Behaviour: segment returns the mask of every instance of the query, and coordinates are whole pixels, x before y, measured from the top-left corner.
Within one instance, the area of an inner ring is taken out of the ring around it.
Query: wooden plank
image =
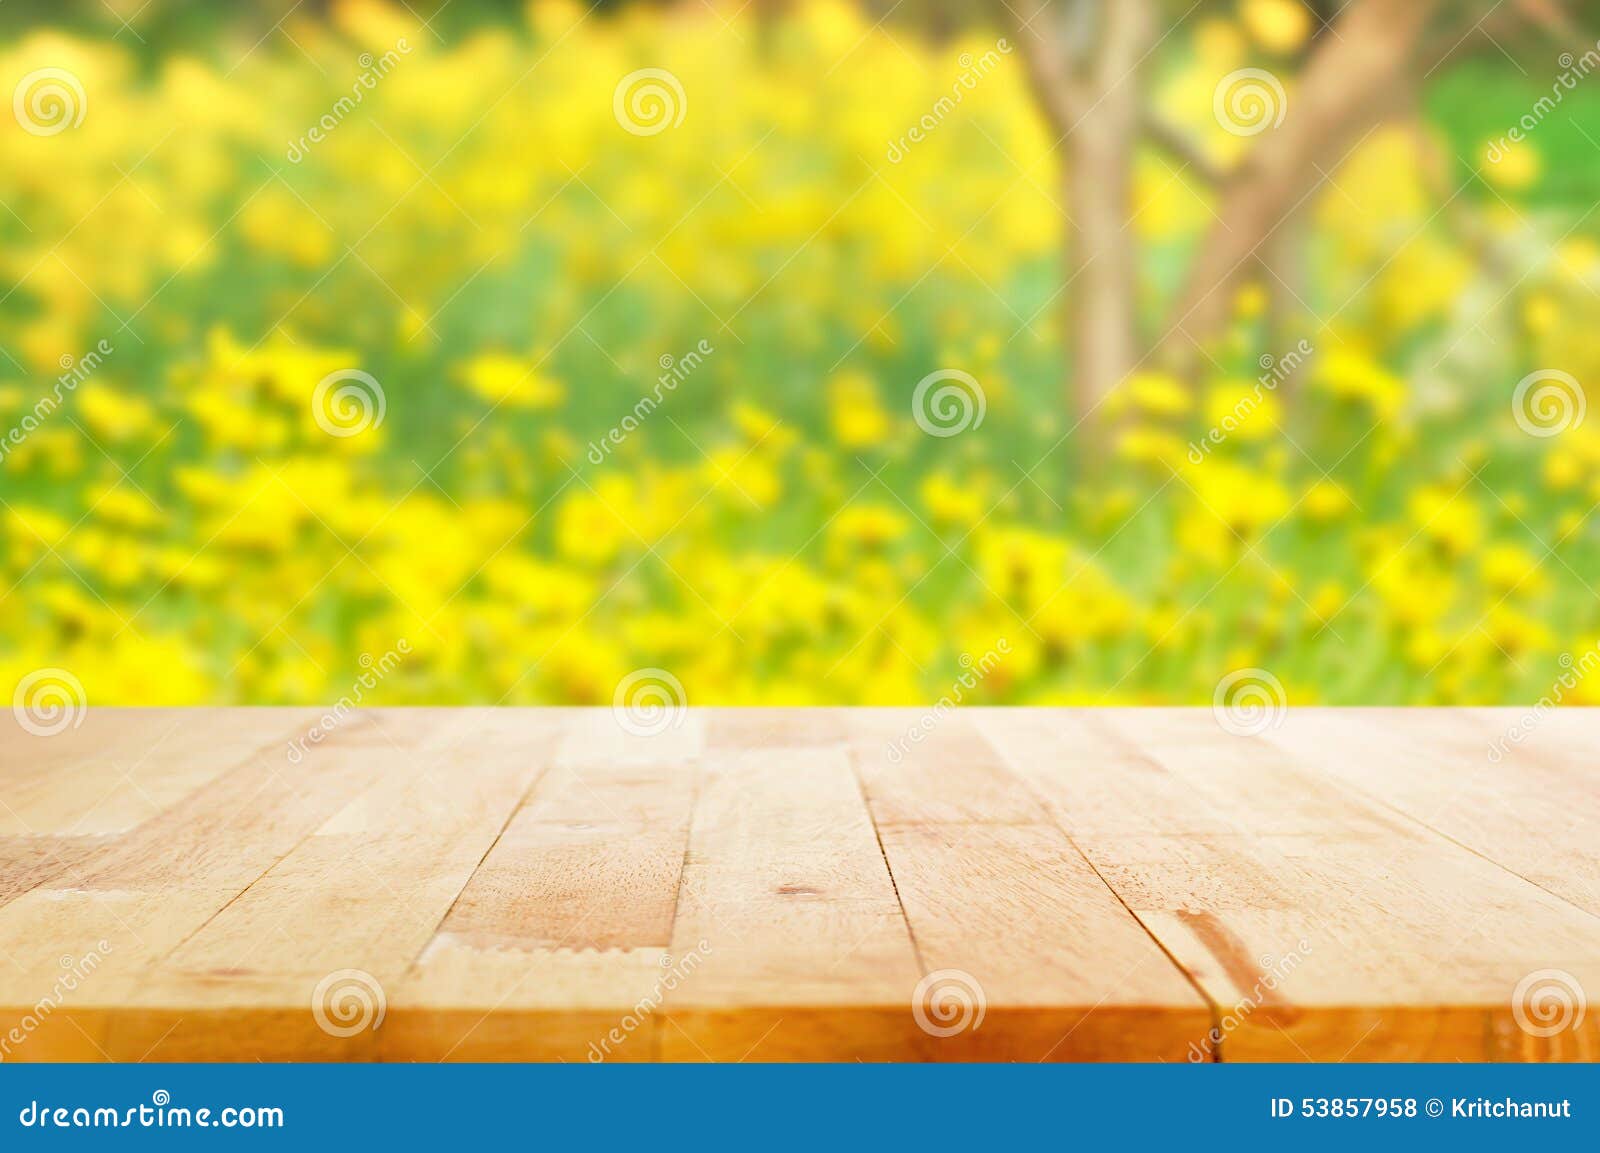
[[[936,715],[924,710],[858,710],[850,713],[852,759],[878,827],[935,822],[988,823],[1037,823],[1045,819],[1037,800],[967,719],[952,713],[928,727],[924,721]]]
[[[77,837],[42,835],[42,836],[0,836],[0,906],[34,889],[61,881],[68,883],[78,874],[84,861],[110,843],[110,838],[97,836]],[[0,940],[0,951],[6,944]]]
[[[921,960],[925,999],[950,998],[945,1015],[923,1009],[930,1030],[919,1055],[939,1060],[1185,1060],[1192,1051],[1209,1060],[1207,1037],[1212,1021],[1207,1003],[1057,829],[1045,824],[934,824],[886,826],[882,840]],[[972,1007],[982,1002],[981,1019]]]
[[[307,764],[345,759],[368,767],[367,785],[159,964],[131,1003],[138,1009],[112,1037],[112,1053],[149,1052],[161,1060],[276,1058],[307,1052],[342,1058],[376,1054],[378,1028],[342,1035],[338,1007],[369,1009],[373,1019],[426,946],[521,800],[558,750],[560,715],[515,717],[490,710],[401,710],[368,714],[383,741],[335,750],[327,743],[311,749]],[[304,1011],[276,1016],[269,1030],[236,1031],[239,1006],[305,1006]]]
[[[469,1060],[515,1059],[625,1061],[652,1059],[656,1050],[657,1009],[667,984],[679,980],[678,962],[668,954],[694,794],[695,771],[679,757],[700,740],[696,730],[682,742],[663,742],[660,762],[642,759],[649,746],[636,746],[627,762],[586,763],[593,716],[578,719],[555,768],[545,775],[466,886],[427,952],[411,969],[393,1001],[398,1015],[380,1041],[386,1058]]]
[[[85,888],[112,890],[151,890],[163,887],[241,891],[374,780],[384,762],[375,745],[377,719],[369,713],[352,719],[296,763],[288,757],[288,740],[295,735],[275,719],[238,716],[239,729],[252,735],[242,743],[252,750],[244,759],[154,819],[145,822],[87,862],[80,883]]]
[[[1595,914],[1596,712],[1542,714],[1528,739],[1486,756],[1510,716],[1492,712],[1295,710],[1259,739],[1225,734],[1206,710],[962,710],[923,726],[915,711],[689,711],[651,733],[600,710],[384,710],[348,717],[296,759],[287,744],[315,715],[274,710],[94,711],[82,728],[53,739],[1,737],[0,795],[14,800],[15,831],[0,835],[0,1056],[8,1060],[221,1058],[364,1059],[1207,1058],[1206,1024],[1220,1030],[1222,1059],[1600,1059],[1600,1018],[1549,1031],[1527,1010],[1537,981],[1557,999],[1600,988],[1600,915]],[[353,1011],[382,989],[384,1021],[344,1034],[311,1006],[342,988]],[[983,1023],[949,1033],[931,1004],[959,1005],[962,977],[983,990]],[[113,762],[154,799],[105,789]]]
[[[0,910],[0,941],[6,942],[9,964],[0,965],[0,1040],[6,1061],[99,1061],[111,1058],[111,1031],[126,1021],[130,1006],[153,964],[217,910],[217,893],[176,888],[139,892],[40,888],[14,900]],[[123,1053],[123,1059],[140,1060],[145,1052]]]
[[[348,762],[338,748],[360,728],[333,737],[325,757],[295,765],[279,761],[305,714],[285,714],[276,710],[221,710],[190,730],[200,734],[213,722],[227,722],[235,736],[222,750],[223,765],[242,752],[243,758],[155,818],[118,837],[97,838],[75,862],[0,910],[2,940],[17,942],[12,951],[17,980],[0,985],[0,1022],[31,1017],[44,979],[71,949],[98,949],[115,959],[54,1013],[50,1044],[29,1045],[35,1059],[65,1043],[72,1059],[93,1060],[115,1053],[122,1059],[142,1059],[162,1030],[138,1029],[120,1050],[113,1032],[126,1031],[144,1011],[134,1006],[148,987],[153,967],[291,849],[367,778],[365,769]],[[133,710],[98,710],[93,748],[107,748],[128,731],[157,739],[171,730],[172,716],[158,718]],[[52,767],[70,766],[85,746],[53,755]]]
[[[1556,968],[1587,988],[1600,983],[1600,921],[1426,829],[1378,810],[1268,744],[1224,733],[1200,710],[1140,710],[1135,714],[987,716],[979,724],[1018,768],[1062,800],[1091,787],[1122,800],[1129,819],[1113,832],[1068,830],[1119,895],[1209,995],[1222,1027],[1223,1059],[1405,1060],[1465,1057],[1587,1059],[1595,1054],[1596,1024],[1541,1038],[1517,1028],[1512,993],[1529,973]],[[1214,802],[1220,789],[1234,791],[1235,833],[1173,835],[1174,813],[1187,799]],[[1141,757],[1154,762],[1177,781],[1153,807],[1123,769]]]
[[[823,749],[737,752],[708,757],[693,819],[671,951],[674,958],[698,957],[693,975],[665,995],[660,1054],[670,1060],[886,1059],[904,1056],[923,1040],[909,1007],[921,975],[909,935],[863,799],[843,750]]]
[[[689,772],[663,773],[653,767],[603,765],[582,769],[565,765],[549,772],[529,802],[517,814],[466,887],[441,928],[458,943],[480,949],[667,949],[670,939],[693,795],[693,779]]]
[[[709,749],[719,752],[787,748],[808,748],[844,744],[849,739],[847,713],[843,710],[779,708],[726,708],[708,710],[706,744]]]
[[[1425,710],[1292,710],[1271,740],[1326,775],[1452,839],[1589,912],[1600,915],[1600,837],[1595,834],[1595,798],[1600,796],[1600,766],[1594,759],[1594,738],[1600,727],[1600,710]]]
[[[853,758],[916,944],[926,998],[947,997],[948,1021],[924,1004],[924,1055],[949,1060],[1094,1060],[1117,1054],[1127,1059],[1182,1060],[1191,1048],[1208,1055],[1209,1006],[1063,834],[1030,790],[964,715],[951,714],[925,725],[934,714],[907,709],[850,713]]]
[[[659,1006],[668,985],[687,978],[678,961],[661,949],[591,950],[555,949],[478,949],[444,933],[433,942],[390,1000],[390,1012],[377,1036],[377,1055],[385,1060],[638,1062],[655,1059]]]
[[[0,835],[39,834],[86,836],[123,833],[164,812],[206,783],[276,741],[285,742],[312,722],[310,710],[134,710],[86,709],[82,725],[48,738],[8,738],[5,753],[10,770],[0,778]]]

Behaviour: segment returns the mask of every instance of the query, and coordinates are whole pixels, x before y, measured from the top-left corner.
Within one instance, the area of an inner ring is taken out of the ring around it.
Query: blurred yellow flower
[[[1481,515],[1470,494],[1463,489],[1432,485],[1413,492],[1407,502],[1408,515],[1417,534],[1449,556],[1461,557],[1477,547],[1484,534]]]
[[[1302,505],[1308,517],[1317,522],[1327,522],[1342,516],[1350,510],[1353,503],[1347,491],[1335,481],[1319,480],[1307,489]]]
[[[145,439],[153,433],[156,425],[155,411],[152,405],[142,397],[121,392],[96,384],[87,384],[79,390],[77,401],[78,410],[93,433],[104,442],[120,444]]]
[[[1243,0],[1241,15],[1243,22],[1253,39],[1269,51],[1285,54],[1295,51],[1302,45],[1311,31],[1312,15],[1304,0]]]
[[[1523,190],[1534,184],[1541,174],[1542,162],[1538,150],[1527,141],[1503,141],[1489,143],[1484,150],[1490,162],[1478,169],[1488,181],[1505,190]]]
[[[680,20],[671,6],[628,4],[597,20],[582,0],[535,0],[511,18],[480,5],[441,41],[395,0],[303,7],[241,60],[82,29],[34,29],[3,50],[12,75],[63,67],[85,83],[91,114],[58,138],[0,131],[7,229],[0,355],[0,654],[6,670],[71,666],[100,702],[308,703],[347,690],[364,653],[413,646],[374,701],[606,704],[630,670],[669,667],[696,704],[923,703],[946,691],[960,655],[1011,645],[973,698],[1014,703],[1208,703],[1223,664],[1297,665],[1296,699],[1498,703],[1543,692],[1556,640],[1594,635],[1600,616],[1584,583],[1600,496],[1600,424],[1591,417],[1548,438],[1525,435],[1509,405],[1517,377],[1541,367],[1600,381],[1600,245],[1572,227],[1589,203],[1558,124],[1475,165],[1497,193],[1441,203],[1436,163],[1491,110],[1507,130],[1527,108],[1486,82],[1475,110],[1431,86],[1419,114],[1367,135],[1297,215],[1309,258],[1303,268],[1241,269],[1222,328],[1182,374],[1150,357],[1080,426],[1066,386],[1076,349],[1058,266],[1066,228],[1057,144],[1020,65],[993,68],[923,140],[907,137],[999,32],[963,8],[943,38],[883,25],[852,0],[810,0]],[[1243,0],[1179,23],[1146,65],[1155,109],[1221,171],[1267,141],[1232,134],[1214,113],[1219,78],[1266,62],[1300,109],[1299,60],[1321,29],[1299,0]],[[1188,261],[1223,215],[1216,183],[1162,149],[1142,148],[1130,192],[1140,340],[1159,341]],[[984,390],[984,424],[932,437],[909,418],[914,382],[934,365],[970,372]],[[646,138],[617,119],[616,79],[646,65],[670,69],[689,97],[682,122]],[[325,380],[374,381],[370,426],[350,437],[313,403]],[[405,36],[412,51],[348,110],[350,61]],[[1290,386],[1261,390],[1254,366],[1302,335],[1317,346]],[[674,388],[654,395],[657,366],[672,361]],[[71,357],[115,343],[99,366]],[[82,376],[53,394],[69,361]]]
[[[839,513],[834,519],[828,530],[831,539],[858,549],[877,549],[897,541],[905,535],[910,523],[907,517],[894,509],[884,505],[866,504],[855,504]]]
[[[1192,411],[1194,404],[1189,387],[1175,377],[1162,373],[1137,373],[1126,380],[1113,392],[1107,403],[1108,410],[1114,414],[1125,412],[1131,408],[1155,417],[1181,417]]]
[[[943,471],[928,474],[920,486],[920,497],[932,520],[937,525],[958,525],[969,526],[975,523],[989,511],[986,493],[987,486],[978,478],[955,479]]]
[[[1404,401],[1405,389],[1401,381],[1370,357],[1349,348],[1335,348],[1320,356],[1312,378],[1315,386],[1342,401],[1366,405],[1375,417],[1386,420],[1395,416]]]
[[[880,404],[876,387],[870,377],[858,371],[848,370],[834,377],[828,384],[828,396],[830,424],[837,442],[846,449],[872,448],[883,443],[891,432],[891,422]]]
[[[1519,546],[1497,542],[1484,551],[1480,565],[1485,582],[1498,594],[1508,595],[1514,592],[1529,595],[1542,591],[1546,583],[1540,571],[1541,560]]]
[[[489,403],[531,410],[545,410],[558,407],[565,402],[565,388],[558,382],[544,375],[532,360],[500,353],[483,353],[459,367],[458,377],[471,392]]]

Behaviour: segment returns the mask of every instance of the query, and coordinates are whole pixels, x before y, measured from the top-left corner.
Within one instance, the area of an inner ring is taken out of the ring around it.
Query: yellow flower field
[[[981,24],[939,40],[833,0],[805,2],[771,24],[740,4],[591,13],[577,3],[541,3],[442,37],[402,5],[360,0],[200,53],[79,27],[33,28],[0,44],[5,82],[55,69],[58,106],[0,122],[0,606],[0,686],[7,692],[41,669],[70,674],[93,704],[304,703],[359,694],[366,703],[605,703],[636,670],[679,683],[690,704],[1090,703],[1206,703],[1232,670],[1265,673],[1295,703],[1498,703],[1543,697],[1600,704],[1600,678],[1584,679],[1600,636],[1595,510],[1600,501],[1600,422],[1582,420],[1583,384],[1600,379],[1600,250],[1592,166],[1553,123],[1494,165],[1481,148],[1525,111],[1514,70],[1484,86],[1505,114],[1480,127],[1435,88],[1419,120],[1368,135],[1303,211],[1313,273],[1290,301],[1266,278],[1233,293],[1228,330],[1190,379],[1146,362],[1089,418],[1069,408],[1060,304],[1060,159],[1018,58]],[[1242,144],[1212,118],[1215,78],[1296,46],[1308,32],[1269,5],[1220,4],[1194,15],[1162,54],[1155,96],[1217,158]],[[1169,299],[1177,265],[1213,221],[1213,192],[1170,155],[1140,154],[1132,222],[1148,259],[1142,292]],[[964,99],[929,117],[964,74]]]

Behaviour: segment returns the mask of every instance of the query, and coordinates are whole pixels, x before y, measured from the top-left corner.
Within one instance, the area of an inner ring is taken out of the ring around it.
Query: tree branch
[[[1016,38],[1037,103],[1058,139],[1067,135],[1087,111],[1088,101],[1077,78],[1071,70],[1071,55],[1067,38],[1053,20],[1051,0],[997,0],[998,8],[1009,29]]]
[[[1320,39],[1291,98],[1282,123],[1261,136],[1228,184],[1217,223],[1203,242],[1160,350],[1172,360],[1183,361],[1227,323],[1234,288],[1252,267],[1260,248],[1364,135],[1381,120],[1415,62],[1421,40],[1443,0],[1350,0],[1333,34]]]
[[[1186,171],[1193,171],[1211,185],[1222,185],[1230,174],[1208,156],[1196,141],[1176,125],[1150,110],[1146,110],[1142,117],[1141,126],[1143,133],[1150,142],[1180,162]]]

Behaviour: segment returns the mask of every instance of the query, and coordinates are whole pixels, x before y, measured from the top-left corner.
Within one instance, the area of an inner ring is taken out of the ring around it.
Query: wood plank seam
[[[315,826],[308,823],[306,831],[246,884],[235,892],[207,918],[174,943],[154,960],[152,967],[157,968],[170,959],[186,945],[210,926],[230,908],[243,899],[256,886],[299,849],[309,842],[316,832]],[[245,764],[262,754],[269,746],[264,746],[252,753]],[[241,812],[260,792],[259,788],[236,812]],[[283,780],[274,770],[268,769],[273,776]]]
[[[104,837],[96,850],[84,856],[81,866],[86,870],[107,850],[119,847],[125,843],[125,839],[160,817],[173,806],[169,806],[154,813],[136,826],[123,833]],[[87,872],[73,876],[72,864],[62,861],[58,850],[46,844],[45,848],[51,857],[51,863],[60,867],[49,879],[49,884],[64,879],[74,883],[71,887],[85,891],[94,891],[86,882]],[[236,763],[218,771],[218,778],[248,764],[274,745],[265,743],[241,756]],[[135,769],[146,760],[176,731],[184,725],[181,717],[172,725],[162,737],[133,767]],[[0,804],[21,826],[29,824],[1,797]],[[118,916],[117,918],[125,930],[143,945],[142,938]],[[1,909],[11,900],[25,894],[8,892],[4,900],[0,900]],[[31,836],[43,843],[51,839],[51,834],[32,832]],[[40,880],[32,888],[40,888],[45,882]],[[187,797],[176,800],[173,804],[181,803]]]
[[[110,938],[109,961],[28,1045],[21,1059],[572,1059],[622,1015],[639,1009],[642,1027],[606,1059],[1128,1059],[1180,1034],[1220,1038],[1208,1060],[1595,1060],[1600,1021],[1543,1033],[1524,1015],[1523,979],[1546,971],[1600,989],[1600,852],[1589,838],[1600,775],[1589,754],[1599,713],[1548,716],[1536,744],[1491,764],[1477,735],[1508,722],[1492,714],[1301,710],[1264,740],[1222,732],[1206,710],[962,711],[895,758],[879,739],[899,714],[880,710],[693,712],[681,733],[621,742],[606,709],[554,722],[555,711],[382,711],[307,767],[275,763],[261,732],[289,724],[278,711],[196,713],[192,724],[115,710],[95,711],[79,743],[15,744],[0,773],[0,890],[0,1007],[23,1014],[59,971],[59,955]],[[308,1012],[309,974],[347,963],[380,975],[391,996],[383,1029],[341,1040]],[[980,1031],[932,1035],[907,1003],[923,978],[964,969],[987,986],[989,1014]],[[709,961],[660,1000],[662,965],[710,938]],[[132,744],[158,738],[134,780],[100,796]],[[1273,968],[1296,940],[1315,943],[1303,968]]]
[[[926,977],[930,971],[905,906],[905,902],[884,844],[882,828],[877,815],[869,801],[865,784],[861,775],[857,756],[852,753],[848,758],[862,804],[872,825],[879,852],[891,884],[919,971]]]
[[[1048,800],[1026,774],[1017,773],[1015,767],[1002,749],[997,748],[982,729],[978,729],[978,734],[1000,760],[1008,765],[1022,786],[1038,803],[1045,818],[1060,833],[1117,902],[1143,931],[1202,1000],[1211,1014],[1209,1061],[1217,1064],[1223,1060],[1221,1031],[1223,1014],[1222,1008],[1206,991],[1196,977],[1165,944],[1151,927],[1128,903],[1069,830],[1062,824]],[[1144,756],[1137,750],[1130,750],[1133,755]],[[1106,733],[1112,738],[1117,734]]]
[[[695,822],[703,781],[702,763],[698,758],[692,762],[693,782],[690,794],[688,819],[685,825],[684,841],[667,940],[669,949],[676,936],[693,840]],[[652,1015],[647,1036],[651,1061],[661,1062],[664,1047],[662,1033],[670,1018],[658,1009]]]
[[[1335,778],[1326,778],[1336,787],[1366,804],[1375,806],[1392,813],[1408,824],[1414,825],[1542,891],[1572,907],[1576,911],[1600,921],[1600,913],[1576,902],[1566,893],[1554,889],[1527,874],[1523,869],[1512,867],[1438,826],[1434,822],[1448,798],[1441,798],[1441,804],[1425,818],[1399,806],[1381,795],[1357,783]],[[1295,748],[1268,736],[1265,740],[1291,757],[1299,755]]]
[[[539,769],[503,821],[500,828],[480,856],[478,861],[441,915],[437,919],[432,933],[424,944],[408,961],[405,972],[408,977],[414,975],[419,962],[459,904],[462,896],[490,856],[500,844],[508,829],[549,772],[549,765]]]
[[[1302,767],[1303,751],[1268,736],[1267,743],[1283,750],[1292,771],[1305,778],[1316,777],[1360,803],[1392,813],[1408,827],[1412,827],[1482,861],[1493,869],[1543,892],[1581,916],[1600,922],[1600,915],[1573,901],[1565,894],[1551,889],[1436,826],[1433,819],[1450,798],[1444,796],[1426,819],[1395,804],[1368,788],[1325,772],[1314,774],[1309,766]],[[1490,913],[1484,912],[1461,934],[1460,945],[1470,940]],[[1376,1021],[1351,1047],[1340,1060],[1347,1059],[1380,1025]],[[1487,1012],[1481,1016],[1484,1035],[1492,1045],[1493,1019]],[[1444,963],[1444,958],[1456,952],[1460,944],[1447,950],[1435,961],[1433,971],[1436,975]],[[1382,868],[1386,869],[1394,863],[1392,857]]]

